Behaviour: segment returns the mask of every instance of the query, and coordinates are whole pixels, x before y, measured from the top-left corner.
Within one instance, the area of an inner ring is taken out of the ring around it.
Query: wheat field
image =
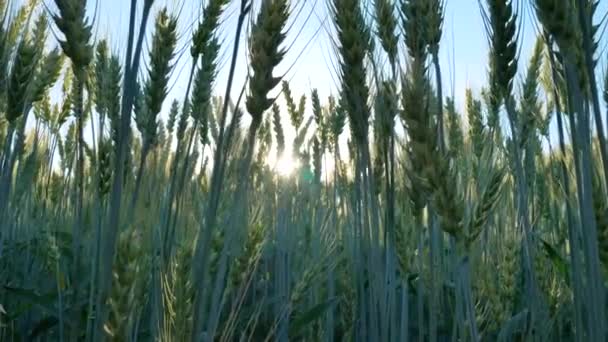
[[[331,69],[339,90],[328,96],[289,81],[283,71],[300,52],[292,47],[300,29],[292,24],[295,16],[308,16],[296,0],[203,0],[193,8],[158,5],[161,0],[123,0],[129,3],[128,30],[121,32],[122,54],[94,25],[99,0],[0,0],[0,341],[570,341],[608,341],[608,141],[608,74],[602,40],[608,15],[599,11],[600,0],[478,0],[478,8],[487,47],[487,81],[479,91],[470,88],[442,89],[450,70],[439,60],[445,46],[445,17],[447,0],[318,0],[328,13],[325,27],[330,33],[335,63]],[[536,41],[531,51],[522,52],[522,16],[532,16]],[[185,86],[173,92],[178,61],[184,64]],[[184,30],[183,11],[201,14]],[[247,71],[244,85],[235,80],[237,66]],[[221,25],[230,14],[235,25]],[[219,81],[220,65],[229,71]]]

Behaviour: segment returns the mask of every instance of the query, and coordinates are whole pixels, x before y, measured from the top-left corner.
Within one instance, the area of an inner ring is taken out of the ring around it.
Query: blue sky
[[[278,73],[285,72],[295,96],[305,93],[309,95],[312,88],[317,88],[322,99],[337,91],[336,58],[332,40],[333,24],[328,14],[328,0],[293,0],[292,5],[294,9],[287,41],[290,48],[283,62],[278,69]],[[443,37],[440,54],[443,76],[444,94],[449,95],[454,94],[457,104],[461,109],[466,87],[471,87],[476,95],[486,83],[488,47],[478,0],[447,0]],[[166,5],[171,12],[179,14],[180,31],[179,49],[185,53],[178,60],[171,83],[171,91],[164,107],[165,112],[173,98],[182,99],[190,63],[188,48],[192,26],[200,15],[202,0],[155,0],[155,10]],[[107,37],[113,50],[119,53],[123,53],[128,28],[129,0],[89,0],[89,16],[95,19],[96,37]],[[216,84],[216,96],[224,94],[238,11],[239,0],[233,0],[225,13],[219,32],[224,42],[221,54],[220,70]],[[521,48],[520,63],[520,74],[524,71],[536,37],[536,31],[533,12],[528,1],[515,0],[523,5],[518,9],[521,26],[519,43]],[[246,74],[246,46],[242,43],[236,71],[233,96],[237,95],[244,83]],[[598,13],[605,14],[608,10],[608,1],[601,1]],[[148,24],[148,34],[152,32],[153,16]],[[605,50],[607,39],[602,39],[601,50]],[[602,71],[606,63],[602,59],[600,66]],[[254,4],[259,4],[260,0],[254,0]]]
[[[336,90],[335,67],[335,57],[330,36],[333,29],[331,19],[328,15],[328,0],[295,0],[291,2],[295,8],[287,43],[291,47],[279,70],[285,70],[294,64],[287,74],[293,88],[302,91],[309,91],[311,87],[318,88],[320,93],[326,95]],[[444,86],[450,93],[453,81],[457,98],[463,96],[465,87],[471,87],[477,91],[486,81],[487,43],[477,0],[448,0],[445,15],[444,34],[442,42],[441,58],[444,74]],[[123,51],[128,27],[129,0],[89,0],[91,14],[95,14],[97,36],[109,37],[112,47],[116,50]],[[184,48],[190,38],[191,25],[197,20],[203,0],[155,0],[155,7],[167,6],[172,13],[180,13],[180,47]],[[218,79],[218,88],[223,90],[227,74],[229,54],[231,50],[234,37],[234,25],[236,21],[238,0],[232,0],[224,16],[224,21],[219,33],[225,40],[223,51],[224,60]],[[520,43],[522,47],[520,60],[523,71],[536,36],[532,12],[527,1],[521,1],[520,18],[522,26]],[[179,62],[174,79],[175,83],[174,93],[178,94],[183,91],[187,70],[183,67],[189,64],[188,55],[183,55]],[[237,71],[236,85],[243,83],[245,72],[245,49],[242,45]],[[608,4],[603,0],[599,12],[604,14],[608,9]],[[151,17],[149,28],[154,24]]]
[[[328,95],[336,90],[335,55],[330,37],[333,30],[331,19],[328,15],[328,0],[308,0],[306,1],[292,1],[295,7],[293,23],[287,39],[291,48],[279,70],[286,70],[291,67],[287,74],[295,93],[309,91],[311,87],[318,88],[321,95]],[[447,2],[443,44],[441,54],[446,90],[451,91],[452,77],[456,88],[457,97],[464,94],[464,87],[469,86],[476,89],[483,85],[486,77],[487,46],[477,0],[453,0]],[[98,36],[108,36],[113,48],[123,52],[128,26],[129,0],[96,0],[99,10],[96,14],[96,25]],[[200,12],[200,0],[156,0],[156,7],[165,6],[180,14],[181,34],[180,46],[184,47],[190,37],[191,23],[195,22]],[[218,89],[223,91],[227,75],[229,53],[234,39],[234,25],[236,21],[238,0],[227,9],[220,32],[225,41],[223,49],[224,62],[217,81]],[[177,67],[173,94],[179,94],[184,91],[186,72],[184,66],[190,63],[187,55],[182,57]],[[245,73],[245,50],[241,49],[240,59],[237,69],[236,85],[243,84]],[[531,28],[526,27],[523,41],[525,46],[529,46],[535,37]],[[530,48],[524,48],[524,54]]]

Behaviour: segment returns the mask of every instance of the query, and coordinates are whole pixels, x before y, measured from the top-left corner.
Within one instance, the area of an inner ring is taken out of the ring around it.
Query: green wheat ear
[[[467,88],[465,95],[465,103],[469,127],[469,135],[475,156],[479,159],[483,150],[485,141],[485,126],[483,121],[482,106],[481,102],[473,97],[472,90]]]
[[[345,125],[346,117],[345,111],[342,105],[336,105],[335,99],[330,96],[329,99],[329,110],[330,114],[329,123],[329,128],[331,136],[331,143],[335,149],[338,149],[338,145],[339,137],[342,133]]]
[[[451,98],[446,98],[446,108],[448,127],[449,149],[450,156],[453,158],[459,157],[462,153],[462,149],[464,145],[464,138],[462,129],[462,125],[460,119],[460,114],[456,110],[454,100]]]
[[[580,33],[576,28],[577,26],[576,11],[572,1],[539,0],[535,0],[534,3],[535,10],[540,22],[548,33],[553,36],[561,50],[572,52],[570,49],[577,47],[578,36]]]
[[[329,125],[329,119],[326,114],[326,110],[321,106],[321,104],[317,89],[313,89],[311,96],[313,116],[317,127],[317,135],[319,139],[321,151],[324,153],[328,146],[329,132],[328,133]]]
[[[139,110],[136,111],[135,121],[143,137],[143,144],[146,149],[150,146],[154,145],[157,137],[157,117],[161,110],[164,101],[168,92],[168,83],[172,67],[171,62],[174,57],[177,40],[177,18],[168,15],[166,7],[157,14],[155,25],[155,30],[152,40],[152,47],[150,51],[150,60],[149,77],[144,86],[143,93],[138,104]]]
[[[6,43],[5,43],[8,47],[12,47],[16,46],[21,36],[24,35],[27,28],[29,19],[33,13],[35,9],[36,5],[36,0],[30,0],[20,7],[14,17],[7,21],[8,26],[6,38]],[[9,9],[5,7],[6,10],[2,12],[3,16],[9,18]]]
[[[274,77],[273,72],[275,68],[282,60],[286,52],[281,46],[286,36],[284,29],[289,15],[289,9],[287,0],[263,0],[256,22],[253,26],[249,42],[250,50],[250,67],[253,72],[249,84],[249,93],[246,99],[246,107],[248,112],[252,118],[252,127],[255,131],[262,122],[262,117],[264,112],[269,109],[274,100],[268,98],[268,93],[279,84],[280,78]]]
[[[9,78],[6,119],[10,123],[12,123],[23,114],[28,98],[28,90],[32,81],[33,81],[37,62],[37,52],[35,46],[27,39],[23,39],[19,44],[13,61],[13,65]]]
[[[215,32],[219,24],[220,17],[229,1],[230,0],[210,0],[207,4],[203,11],[203,18],[196,29],[193,34],[191,52],[192,57],[198,57],[205,53],[206,49],[208,49],[208,45],[214,38]]]
[[[65,40],[60,40],[60,44],[65,54],[73,62],[77,75],[80,77],[85,75],[81,75],[90,63],[93,57],[92,48],[90,44],[92,26],[87,22],[86,15],[86,0],[54,0],[59,12],[60,13],[53,15],[53,19],[58,28],[65,36]]]
[[[288,82],[284,80],[281,83],[283,96],[286,102],[287,107],[289,116],[292,124],[294,128],[298,131],[303,123],[304,117],[304,112],[299,110],[298,106],[296,104],[294,99]]]
[[[425,17],[427,14],[427,8],[425,2],[422,0],[401,0],[402,25],[404,30],[405,45],[407,46],[409,56],[414,60],[424,63],[426,59],[428,51],[427,50],[427,33],[425,27]]]
[[[108,70],[104,78],[104,83],[106,88],[104,92],[104,98],[103,103],[106,108],[107,114],[110,121],[112,133],[112,137],[114,144],[118,144],[119,134],[120,120],[119,116],[120,112],[122,75],[121,65],[117,55],[112,55],[108,62]]]
[[[345,111],[348,116],[351,129],[351,134],[356,143],[362,146],[366,145],[368,134],[368,123],[371,112],[368,104],[369,90],[366,80],[367,71],[364,62],[370,48],[371,40],[369,29],[366,25],[360,2],[355,0],[333,0],[332,7],[334,20],[340,44],[339,53],[341,58],[340,65],[341,69],[340,76],[342,86],[340,107]]]
[[[217,38],[212,38],[205,46],[202,56],[202,63],[196,74],[192,98],[192,110],[191,114],[194,120],[198,121],[206,129],[208,129],[209,119],[211,111],[212,88],[216,77],[217,59],[220,47]]]
[[[177,117],[179,113],[179,103],[177,100],[173,100],[170,107],[168,119],[167,124],[167,129],[169,133],[170,137],[172,135],[175,127],[175,122]]]
[[[439,49],[439,45],[442,35],[443,31],[444,7],[445,5],[444,0],[428,0],[426,4],[427,7],[425,16],[428,24],[427,27],[427,38],[426,38],[428,45],[430,54],[437,54]]]
[[[273,127],[275,134],[275,139],[277,143],[277,156],[281,156],[284,151],[285,147],[285,137],[283,129],[281,122],[281,116],[279,106],[273,103],[272,109]]]
[[[102,114],[106,114],[107,108],[107,104],[105,103],[106,97],[106,89],[108,81],[107,76],[109,66],[109,57],[107,41],[105,39],[98,42],[95,51],[95,64],[94,68],[95,84],[95,98],[97,111]]]
[[[540,76],[540,70],[542,63],[542,55],[544,47],[544,41],[540,38],[538,38],[535,45],[533,54],[530,60],[522,91],[520,130],[521,128],[520,143],[522,147],[527,145],[528,139],[530,139],[538,127],[542,126],[541,110],[538,98],[538,80]]]
[[[517,71],[517,17],[513,11],[512,0],[488,0],[489,20],[489,34],[491,41],[490,64],[490,80],[492,91],[498,98],[506,101],[510,99],[513,89],[513,80]]]
[[[387,54],[391,65],[392,66],[396,64],[398,52],[398,39],[396,30],[397,26],[397,21],[394,14],[394,5],[388,0],[374,0],[377,29],[376,33],[380,40],[382,47]]]
[[[399,111],[398,104],[398,97],[395,85],[393,82],[387,81],[382,81],[379,87],[376,102],[376,110],[377,120],[379,121],[378,126],[379,130],[378,134],[382,137],[383,145],[388,146],[388,139],[393,133],[395,117]]]
[[[58,80],[63,64],[63,56],[58,48],[56,48],[44,56],[41,61],[40,66],[34,78],[33,85],[31,101],[36,102],[41,101],[44,95],[53,85]]]
[[[500,197],[506,173],[504,168],[495,168],[490,171],[488,177],[489,180],[482,192],[481,198],[474,211],[472,225],[467,237],[469,245],[474,242],[482,231],[487,222],[489,217],[496,207]]]
[[[314,176],[315,184],[320,184],[321,180],[322,168],[322,153],[323,153],[319,139],[316,135],[313,139],[313,160]]]

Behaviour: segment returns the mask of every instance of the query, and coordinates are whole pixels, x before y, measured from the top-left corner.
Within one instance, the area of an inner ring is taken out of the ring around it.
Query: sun
[[[298,161],[294,160],[291,155],[287,154],[282,154],[278,159],[272,158],[274,160],[269,160],[270,165],[278,175],[285,177],[291,176],[298,167],[299,165]]]

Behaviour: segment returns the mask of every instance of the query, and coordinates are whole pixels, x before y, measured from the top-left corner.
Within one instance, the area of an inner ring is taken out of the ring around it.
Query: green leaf
[[[541,238],[539,236],[539,240],[541,241],[545,253],[559,273],[563,278],[563,279],[569,285],[569,267],[568,263],[553,246]]]
[[[529,312],[526,308],[524,310],[513,316],[503,325],[498,336],[498,341],[513,341],[516,334],[524,332],[527,326],[529,318]]]
[[[37,305],[43,308],[51,314],[55,314],[56,310],[54,305],[56,301],[57,293],[51,293],[42,295],[38,294],[33,290],[18,288],[4,285],[3,288],[15,298],[19,298],[23,300],[27,303],[33,305]]]
[[[307,326],[311,323],[318,319],[331,307],[336,303],[337,299],[336,298],[332,298],[324,302],[318,304],[295,318],[292,324],[290,324],[290,339],[296,338],[302,334]]]
[[[415,273],[410,273],[407,277],[408,284],[410,288],[416,288],[414,283],[419,280],[419,273],[413,272]]]
[[[29,339],[34,339],[40,335],[53,328],[59,321],[56,317],[52,316],[50,317],[46,317],[35,324],[29,336]]]

